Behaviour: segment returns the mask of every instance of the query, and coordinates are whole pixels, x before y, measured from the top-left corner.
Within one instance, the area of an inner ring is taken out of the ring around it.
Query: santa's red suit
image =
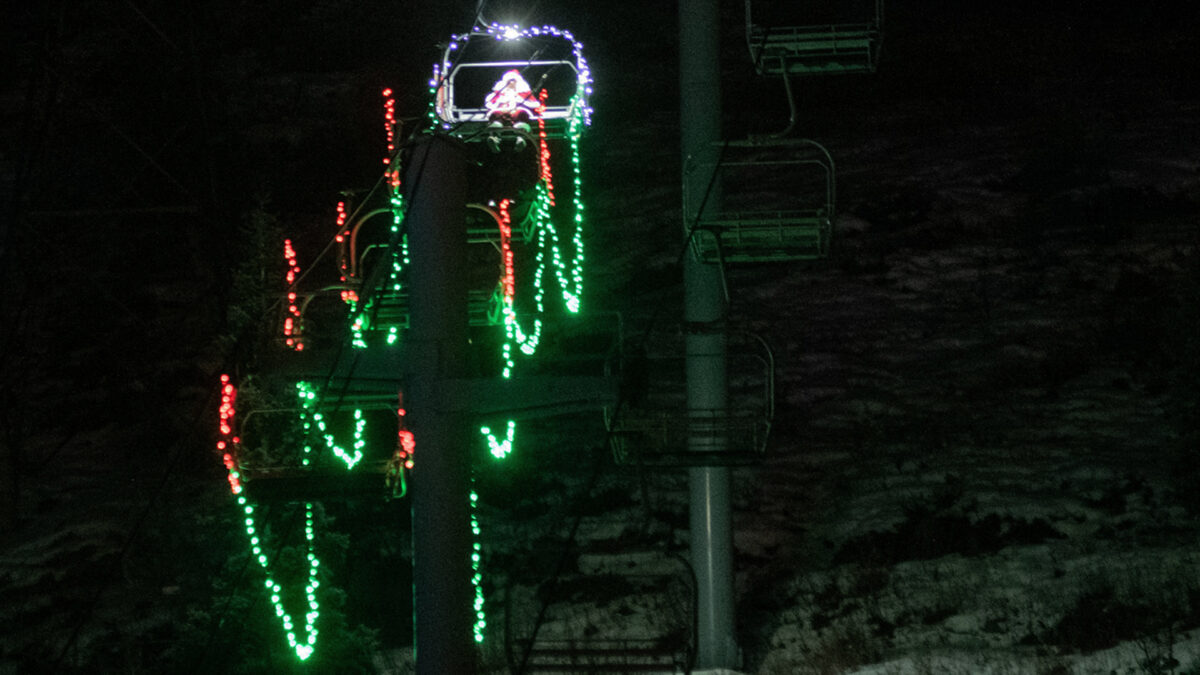
[[[518,122],[526,122],[536,116],[540,103],[528,84],[516,69],[505,72],[495,84],[485,99],[485,106],[488,111],[488,120],[514,124]]]

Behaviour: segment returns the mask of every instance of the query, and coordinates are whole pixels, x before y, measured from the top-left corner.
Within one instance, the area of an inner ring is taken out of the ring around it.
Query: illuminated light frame
[[[219,409],[219,437],[217,448],[223,455],[223,460],[228,472],[228,482],[243,515],[243,523],[252,555],[265,574],[264,587],[268,593],[289,645],[295,652],[298,659],[305,662],[314,652],[319,631],[315,626],[319,616],[319,603],[315,595],[320,583],[317,577],[320,563],[314,552],[315,526],[312,502],[305,502],[305,536],[307,551],[308,570],[306,583],[304,587],[308,610],[305,614],[303,643],[297,639],[293,617],[283,608],[282,587],[272,578],[269,560],[264,550],[255,520],[255,507],[244,493],[236,463],[236,451],[241,441],[233,432],[237,390],[226,373],[220,376],[222,399]]]
[[[440,119],[437,111],[440,106],[439,96],[445,95],[440,83],[454,65],[449,58],[450,53],[458,50],[473,37],[491,36],[498,41],[518,41],[524,39],[548,36],[561,38],[571,44],[577,72],[576,90],[572,98],[573,120],[577,119],[590,126],[593,109],[588,105],[588,100],[593,91],[591,71],[583,52],[583,46],[570,31],[548,25],[520,29],[517,25],[494,22],[488,26],[465,33],[453,35],[440,63],[435,64],[429,84],[431,97],[428,112],[430,121],[444,130],[450,130],[453,125]]]

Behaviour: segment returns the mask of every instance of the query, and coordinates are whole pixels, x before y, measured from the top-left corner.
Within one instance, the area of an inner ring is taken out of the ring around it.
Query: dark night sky
[[[434,45],[468,24],[474,3],[376,2],[352,3],[241,3],[212,1],[179,8],[118,2],[44,3],[19,13],[7,28],[14,67],[6,76],[7,161],[20,178],[21,199],[32,210],[139,204],[198,204],[209,214],[247,203],[247,195],[263,187],[290,200],[330,193],[368,180],[377,145],[378,91],[384,85],[397,89],[400,114],[421,114]],[[1148,93],[1169,97],[1195,96],[1197,64],[1192,9],[1181,3],[1137,3],[1100,11],[1091,3],[962,3],[929,1],[888,5],[881,77],[846,88],[837,78],[805,83],[805,91],[818,100],[858,99],[856,105],[879,106],[902,99],[970,96],[1014,114],[1039,104],[1069,104],[1070,97],[1119,97],[1130,82],[1155,83]],[[676,28],[673,3],[651,3],[632,15],[625,3],[489,3],[488,16],[550,22],[572,27],[586,44],[598,78],[596,104],[599,119],[674,110]],[[727,119],[734,127],[756,124],[743,102],[756,99],[779,109],[783,99],[776,86],[748,77],[739,3],[726,2]],[[841,115],[835,106],[816,106],[814,114]],[[307,101],[295,95],[308,81],[314,88]]]

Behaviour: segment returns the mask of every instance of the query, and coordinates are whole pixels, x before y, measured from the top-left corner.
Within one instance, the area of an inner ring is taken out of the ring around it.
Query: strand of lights
[[[471,559],[472,569],[472,583],[474,591],[473,608],[475,612],[475,621],[473,627],[474,640],[481,644],[484,640],[484,630],[487,624],[484,606],[485,600],[482,585],[482,554],[481,531],[477,516],[478,494],[473,488],[470,493],[470,513],[473,538]]]
[[[415,444],[415,438],[412,432],[405,427],[406,410],[403,404],[403,391],[399,395],[399,405],[397,409],[398,429],[397,447],[387,467],[386,478],[387,485],[392,489],[393,498],[402,498],[406,493],[407,487],[406,472],[412,470],[414,464]]]
[[[286,275],[288,308],[283,327],[284,343],[290,348],[296,351],[303,351],[305,344],[302,336],[303,318],[298,303],[298,296],[295,288],[300,269],[296,258],[296,254],[290,239],[284,239],[284,257],[288,267]]]
[[[569,285],[560,273],[559,278],[567,308],[572,313],[578,313],[580,306],[583,289],[582,271],[584,266],[584,244],[583,237],[585,208],[582,197],[581,159],[580,150],[581,122],[578,117],[572,117],[570,124],[568,136],[570,140],[573,184],[574,230],[572,241],[576,258],[572,270],[572,277]],[[574,290],[568,294],[568,287]]]
[[[395,100],[393,96],[393,90],[390,88],[384,88],[381,93],[384,98],[384,111],[387,154],[383,159],[384,166],[389,165],[396,148],[395,143]]]
[[[219,409],[219,438],[216,445],[217,450],[222,454],[223,463],[227,470],[227,478],[233,495],[240,495],[243,490],[240,473],[236,464],[236,458],[240,445],[240,438],[233,433],[233,419],[236,412],[235,407],[237,391],[227,374],[222,374],[220,378],[221,383],[221,403]]]
[[[307,549],[308,572],[305,589],[308,610],[305,614],[304,634],[307,638],[302,642],[297,639],[294,619],[283,607],[282,586],[271,577],[269,561],[262,548],[262,543],[254,523],[254,506],[243,496],[238,496],[238,504],[242,507],[246,517],[244,521],[252,552],[266,575],[264,586],[268,592],[276,615],[279,619],[289,645],[301,661],[307,660],[314,651],[318,633],[315,623],[319,617],[319,604],[316,598],[316,591],[320,584],[317,575],[320,563],[314,551],[315,528],[312,502],[305,502],[305,534]]]
[[[339,201],[337,205],[336,231],[335,240],[338,245],[339,255],[339,277],[342,284],[347,284],[350,267],[348,239],[351,231],[346,226],[348,216],[345,201]],[[341,292],[342,301],[348,303],[357,299],[357,295],[353,290],[345,289]]]
[[[428,82],[429,102],[427,109],[427,117],[431,126],[437,128],[439,118],[444,116],[443,112],[447,103],[447,95],[445,87],[441,85],[442,73],[440,64],[435,64],[431,78]],[[457,50],[460,45],[452,39],[449,50]],[[449,129],[449,125],[445,124],[442,128]]]
[[[388,282],[392,297],[399,297],[403,291],[401,280],[401,275],[405,266],[409,264],[408,242],[406,234],[402,234],[401,228],[406,207],[403,197],[400,191],[399,167],[393,173],[392,194],[390,199],[393,217],[390,227],[389,247],[392,263]],[[398,333],[399,327],[394,324],[388,327],[386,343],[390,345],[395,343],[399,337]],[[399,248],[395,245],[399,241]]]
[[[480,429],[480,433],[486,438],[491,454],[497,459],[505,459],[512,451],[516,428],[516,422],[508,419],[506,432],[504,440],[499,440],[493,433],[490,427],[484,425]]]
[[[361,408],[355,408],[354,413],[355,426],[354,430],[353,455],[337,443],[332,433],[328,432],[323,413],[313,411],[317,397],[316,389],[307,382],[301,381],[296,383],[297,392],[301,405],[301,421],[307,440],[308,434],[314,424],[323,438],[328,449],[346,464],[347,469],[353,469],[362,458],[365,445],[364,435],[366,422]],[[304,448],[304,457],[302,461],[305,466],[309,465],[309,456],[312,448],[306,441]]]
[[[579,118],[572,118],[569,135],[571,148],[571,160],[573,175],[573,225],[572,246],[574,250],[574,257],[568,273],[568,266],[564,258],[558,232],[551,219],[551,209],[555,204],[554,197],[549,188],[539,185],[534,211],[539,231],[539,247],[546,247],[547,241],[540,236],[542,228],[548,231],[551,261],[559,284],[566,309],[571,313],[576,313],[580,310],[583,287],[582,271],[584,264],[584,246],[583,235],[584,225],[579,143]]]
[[[385,124],[387,154],[382,163],[390,169],[384,173],[387,175],[389,184],[394,191],[400,186],[400,167],[390,167],[396,152],[396,132],[397,128],[395,110],[395,100],[392,88],[386,88],[381,92],[384,98]]]
[[[219,410],[219,438],[216,448],[222,453],[230,487],[243,514],[243,524],[252,555],[265,574],[264,586],[268,592],[276,615],[279,619],[289,645],[301,661],[307,660],[315,649],[318,632],[316,625],[319,615],[319,604],[316,598],[316,591],[320,584],[317,575],[320,563],[314,552],[315,528],[312,503],[305,503],[305,533],[307,552],[308,570],[305,592],[308,610],[305,614],[304,631],[305,640],[301,642],[296,636],[295,622],[283,606],[282,587],[271,577],[270,562],[265,552],[255,521],[255,508],[244,492],[236,462],[236,454],[241,441],[233,432],[233,426],[237,391],[226,373],[220,377],[222,401]]]
[[[543,295],[541,280],[544,270],[544,259],[540,246],[536,257],[537,263],[534,279],[535,297],[535,316],[533,332],[526,333],[519,324],[514,302],[515,288],[513,257],[511,246],[511,216],[509,210],[510,201],[506,199],[499,204],[502,255],[504,263],[504,297],[503,308],[505,332],[506,337],[502,344],[502,357],[503,361],[502,376],[506,379],[511,378],[514,365],[512,347],[514,343],[527,355],[533,354],[540,339],[542,325],[541,316],[544,310]]]
[[[545,185],[550,197],[551,206],[554,202],[554,190],[550,162],[550,153],[547,138],[544,115],[545,109],[545,102],[548,96],[548,90],[543,88],[539,95],[539,106],[537,110],[538,119],[540,178]]]
[[[374,327],[372,317],[375,312],[376,304],[385,300],[398,298],[403,292],[402,275],[404,269],[410,263],[407,235],[402,233],[402,225],[406,208],[406,203],[400,191],[399,173],[400,169],[396,168],[392,174],[394,178],[391,183],[392,194],[390,200],[393,217],[390,227],[390,252],[392,264],[384,293],[385,297],[380,297],[381,293],[371,292],[360,310],[357,295],[349,313],[350,319],[351,343],[354,348],[365,349],[368,345],[365,336],[366,332]],[[400,325],[393,324],[386,326],[386,344],[393,345],[399,340]],[[395,242],[399,242],[398,249]]]

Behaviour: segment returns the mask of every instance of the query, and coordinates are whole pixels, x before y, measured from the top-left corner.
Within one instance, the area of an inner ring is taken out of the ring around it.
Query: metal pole
[[[690,514],[690,553],[698,584],[697,669],[732,668],[739,664],[734,622],[730,470],[726,467],[695,467],[689,469]],[[708,213],[719,208],[720,186],[710,180],[710,170],[715,170],[719,155],[716,145],[721,136],[721,93],[719,77],[719,21],[717,0],[680,0],[681,137],[684,171],[693,170],[690,183],[700,189],[690,189],[684,206],[685,228],[690,228],[701,207]],[[727,313],[721,271],[718,265],[705,265],[689,253],[684,262],[687,396],[690,419],[719,417],[727,406],[726,347],[723,323]],[[689,436],[689,449],[707,451],[724,449],[722,433],[703,435],[699,431],[707,425],[700,422]]]
[[[429,136],[419,141],[405,179],[409,192],[407,228],[410,257],[410,328],[406,340],[405,393],[407,421],[416,441],[412,488],[414,615],[414,647],[417,673],[423,675],[471,674],[476,672],[476,653],[472,636],[472,615],[469,440],[467,420],[449,404],[451,379],[462,377],[467,348],[467,292],[462,270],[465,264],[466,232],[466,165],[461,145],[445,137]]]

